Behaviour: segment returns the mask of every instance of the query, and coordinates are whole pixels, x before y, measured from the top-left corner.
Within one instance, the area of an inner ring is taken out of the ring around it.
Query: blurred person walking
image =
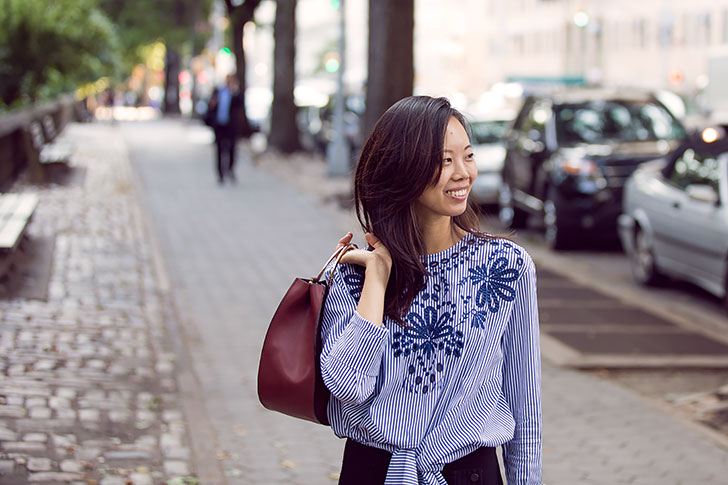
[[[355,177],[355,208],[369,248],[348,251],[334,272],[322,316],[321,374],[331,394],[327,412],[334,434],[347,439],[339,483],[343,485],[389,485],[504,484],[495,449],[502,446],[508,485],[542,483],[541,371],[535,265],[525,250],[511,241],[481,232],[475,206],[467,200],[478,172],[464,117],[444,98],[417,96],[398,101],[379,119],[360,156]],[[340,239],[339,245],[349,245],[352,232]]]
[[[232,73],[227,75],[224,84],[215,89],[208,104],[208,109],[204,122],[214,130],[216,147],[218,180],[219,184],[223,184],[226,176],[235,183],[236,179],[234,171],[236,156],[236,143],[239,130],[239,112],[242,106],[242,100],[236,75]]]

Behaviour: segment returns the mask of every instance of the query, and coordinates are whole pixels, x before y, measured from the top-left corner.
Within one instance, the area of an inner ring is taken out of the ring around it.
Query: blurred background
[[[264,411],[255,398],[255,370],[267,323],[292,275],[312,274],[344,231],[354,230],[352,178],[359,152],[378,117],[397,100],[415,94],[447,97],[467,118],[479,174],[469,199],[482,209],[481,229],[515,238],[537,261],[544,365],[545,477],[549,483],[726,483],[728,439],[728,0],[0,0],[0,482],[23,483],[27,480],[142,485],[150,483],[334,483],[341,451],[328,432]],[[213,144],[220,114],[212,100],[230,74],[236,76],[240,99],[231,104],[239,176],[215,181]]]

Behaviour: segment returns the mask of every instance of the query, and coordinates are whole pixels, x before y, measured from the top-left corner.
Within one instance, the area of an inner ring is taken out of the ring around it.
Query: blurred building
[[[728,48],[728,0],[484,0],[483,29],[485,33],[482,55],[479,60],[489,84],[505,79],[565,78],[575,82],[582,80],[611,84],[668,88],[687,93],[704,88],[710,80],[709,66],[711,59],[722,56]],[[714,80],[725,84],[726,79]]]
[[[475,101],[494,84],[505,81],[581,83],[585,82],[672,89],[685,94],[727,86],[724,98],[728,98],[728,60],[728,0],[415,0],[415,92],[449,96],[458,106]],[[330,94],[334,89],[338,27],[338,0],[299,0],[297,14],[297,82],[302,92]],[[245,41],[249,64],[249,85],[265,97],[272,84],[273,66],[273,25],[275,2],[264,0],[256,13],[256,22],[246,28]],[[347,46],[346,85],[351,92],[363,92],[367,73],[367,0],[346,0]]]

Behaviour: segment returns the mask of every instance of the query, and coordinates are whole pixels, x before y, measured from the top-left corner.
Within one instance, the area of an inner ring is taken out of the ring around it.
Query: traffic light
[[[327,52],[324,56],[324,61],[323,65],[326,72],[333,73],[337,72],[340,66],[340,61],[339,56],[337,52]]]

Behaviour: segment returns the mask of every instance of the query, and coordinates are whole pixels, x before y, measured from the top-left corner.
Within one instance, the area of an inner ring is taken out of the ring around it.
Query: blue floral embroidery
[[[351,272],[347,272],[343,275],[343,279],[351,296],[357,301],[360,299],[364,281],[364,271],[360,267],[356,266],[351,268]]]
[[[486,325],[487,319],[487,312],[482,310],[478,310],[473,312],[472,326],[478,328],[484,329]]]
[[[412,311],[406,315],[407,327],[394,333],[392,345],[395,357],[403,357],[408,359],[407,375],[403,384],[412,392],[419,392],[426,394],[433,389],[437,381],[437,376],[443,372],[445,367],[445,357],[460,358],[464,343],[464,334],[452,326],[454,305],[447,301],[439,304],[425,305],[422,314]],[[441,299],[436,293],[422,295],[435,302]]]
[[[508,259],[500,255],[491,263],[481,265],[469,270],[469,278],[474,285],[481,284],[476,294],[475,303],[480,308],[485,308],[492,313],[496,313],[500,309],[501,301],[514,301],[516,292],[512,284],[518,277],[518,270],[508,266]],[[473,326],[482,326],[482,316],[473,320]]]

